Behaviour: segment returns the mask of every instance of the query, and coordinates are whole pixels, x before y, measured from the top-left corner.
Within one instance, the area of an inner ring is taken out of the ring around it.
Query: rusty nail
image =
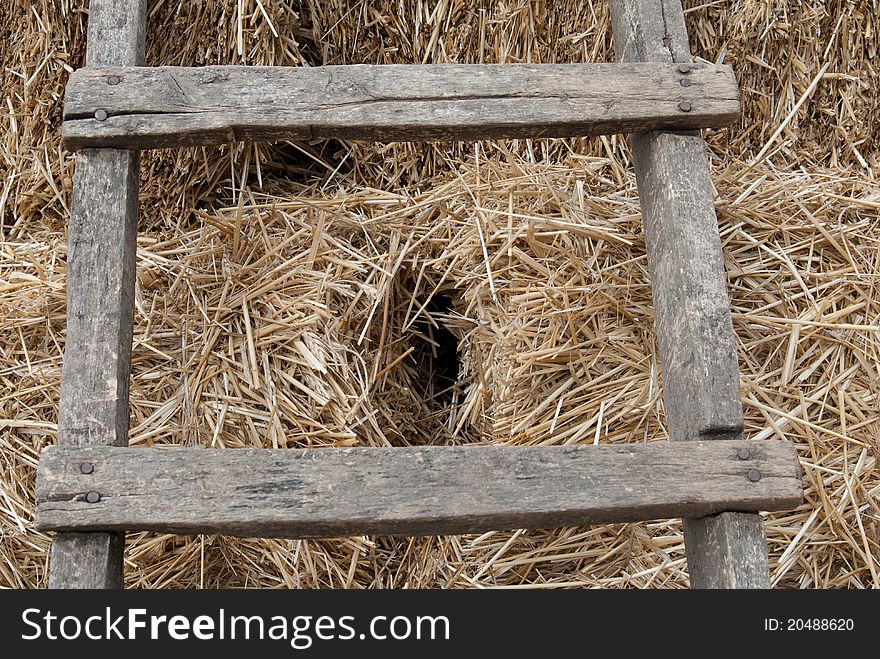
[[[678,72],[682,73],[683,74],[689,73],[691,69],[690,65],[685,63],[680,63],[677,68]]]
[[[692,107],[691,103],[688,101],[683,101],[678,104],[679,109],[684,112],[688,112],[691,111]]]
[[[81,473],[85,474],[89,474],[93,473],[94,469],[94,465],[87,462],[80,465],[80,469]]]
[[[120,77],[115,75],[112,75],[108,77],[107,82],[109,85],[116,85],[121,81]]]
[[[95,119],[99,121],[103,121],[107,119],[108,116],[106,111],[102,109],[100,109],[95,112]]]
[[[89,491],[86,495],[86,501],[90,503],[96,503],[100,501],[101,495],[96,491]]]
[[[681,86],[686,87],[690,86],[691,82],[688,78],[684,78],[680,80],[680,82]]]
[[[755,469],[750,469],[747,473],[748,479],[752,482],[758,482],[761,478],[761,474],[759,470]]]
[[[750,456],[750,449],[746,448],[742,448],[738,451],[737,455],[739,459],[743,460],[747,460]]]

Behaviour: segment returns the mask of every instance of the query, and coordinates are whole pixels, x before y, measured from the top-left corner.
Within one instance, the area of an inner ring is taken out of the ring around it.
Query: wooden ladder
[[[120,587],[125,530],[300,538],[392,533],[411,534],[458,533],[683,517],[692,587],[769,587],[767,548],[758,511],[791,508],[803,500],[799,464],[791,442],[744,442],[736,351],[704,142],[697,129],[725,125],[739,115],[739,92],[730,67],[692,63],[680,0],[611,0],[616,64],[490,65],[143,68],[147,0],[91,0],[86,67],[72,74],[66,90],[63,130],[64,145],[78,151],[69,232],[67,337],[61,387],[58,444],[41,452],[37,483],[37,528],[56,532],[51,555],[50,587]],[[130,375],[140,149],[259,140],[331,138],[381,140],[469,139],[587,135],[630,132],[645,230],[671,442],[616,446],[351,448],[318,450],[128,449],[128,388]]]

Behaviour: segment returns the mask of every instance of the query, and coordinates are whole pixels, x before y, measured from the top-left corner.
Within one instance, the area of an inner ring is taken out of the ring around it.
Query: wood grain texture
[[[633,155],[642,210],[653,293],[655,320],[664,384],[664,399],[670,436],[676,439],[731,439],[741,436],[743,426],[737,356],[705,144],[698,133],[653,132],[632,135]],[[769,587],[766,541],[759,516],[740,515],[734,525],[727,516],[683,520],[692,587]],[[679,0],[610,0],[616,60],[623,62],[642,61],[690,63],[691,57],[683,12]]]
[[[653,133],[632,135],[634,162],[644,225],[655,312],[655,322],[664,380],[664,397],[671,436],[680,439],[717,437],[730,439],[742,433],[742,411],[739,393],[739,372],[724,269],[705,144],[699,134]],[[618,58],[649,57],[655,62],[691,62],[681,5],[678,0],[611,0],[615,52]]]
[[[742,433],[742,409],[740,399],[738,362],[723,260],[704,143],[700,136],[668,133],[653,133],[632,136],[634,161],[643,219],[655,316],[654,321],[663,375],[665,409],[670,436],[680,439],[736,438]]]
[[[610,0],[613,44],[617,62],[628,62],[691,63],[692,59],[683,10],[680,0]]]
[[[802,499],[800,473],[793,446],[787,442],[739,442],[658,443],[620,446],[544,447],[500,447],[488,446],[279,450],[263,449],[128,449],[108,447],[49,447],[42,452],[37,483],[37,526],[43,530],[149,530],[187,534],[208,533],[263,537],[330,537],[367,534],[431,534],[477,532],[493,529],[536,528],[710,514],[728,510],[748,511],[796,507]],[[756,482],[748,477],[750,469],[762,474]],[[100,501],[88,501],[88,492],[98,492]],[[88,475],[81,472],[84,462],[94,467]],[[751,452],[745,460],[737,454],[745,447]]]
[[[360,65],[311,67],[249,67],[235,66],[81,69],[72,74],[65,95],[63,137],[66,148],[109,147],[139,149],[225,143],[236,140],[325,139],[336,138],[386,141],[578,136],[674,128],[720,127],[731,123],[739,114],[739,94],[734,74],[728,66],[697,65],[685,76],[669,64],[637,63],[633,64],[497,65]],[[692,108],[685,113],[678,105],[686,100]]]
[[[705,589],[756,589],[769,587],[768,558],[767,544],[764,536],[762,519],[759,515],[737,512],[728,512],[713,516],[686,520],[686,549],[691,587]],[[728,561],[718,558],[729,557]]]
[[[139,156],[135,151],[105,150],[84,150],[77,155],[71,214],[68,230],[67,328],[60,397],[58,442],[62,444],[127,445],[129,420],[128,399],[135,267]],[[60,535],[54,540],[50,558],[49,588],[121,588],[123,536],[116,533]],[[137,66],[143,63],[147,10],[146,0],[91,0],[89,7],[87,66]]]
[[[90,532],[92,533],[63,533],[56,536],[52,543],[51,554],[50,588],[83,589],[119,589],[122,584],[122,555],[124,547],[124,533]]]
[[[136,258],[136,227],[138,192],[138,159],[127,150],[83,150],[77,157],[72,206],[68,228],[67,331],[61,385],[59,420],[60,442],[67,444],[127,445],[129,420],[128,399]]]
[[[147,0],[90,0],[87,37],[87,56],[86,63],[88,67],[117,66],[139,66],[144,63],[147,14]]]

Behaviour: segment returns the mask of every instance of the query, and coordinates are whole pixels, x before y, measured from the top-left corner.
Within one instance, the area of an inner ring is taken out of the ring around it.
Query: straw
[[[640,210],[627,139],[607,138],[426,144],[341,142],[244,144],[143,154],[131,392],[131,443],[136,451],[157,444],[281,448],[489,443],[508,445],[628,443],[668,440]],[[877,588],[880,551],[880,351],[878,121],[878,13],[855,2],[687,2],[694,56],[733,65],[742,90],[743,118],[736,126],[706,133],[740,361],[746,435],[759,441],[793,440],[801,458],[807,499],[798,509],[764,515],[773,585],[788,588]],[[83,63],[86,16],[83,1],[14,1],[0,4],[0,107],[0,429],[0,586],[45,587],[50,537],[34,530],[34,477],[39,451],[56,439],[59,383],[65,338],[66,232],[75,160],[59,146],[60,111],[67,74]],[[129,587],[439,588],[527,587],[683,588],[689,582],[679,519],[643,523],[423,538],[367,537],[306,541],[128,534],[124,580]],[[403,63],[612,61],[607,2],[492,2],[215,0],[193,3],[165,0],[151,4],[147,60],[150,65]]]

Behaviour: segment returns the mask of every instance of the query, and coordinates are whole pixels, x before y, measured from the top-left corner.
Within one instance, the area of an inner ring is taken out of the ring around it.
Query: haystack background
[[[131,410],[131,444],[287,447],[469,443],[530,444],[654,441],[666,438],[639,204],[626,139],[598,139],[439,144],[299,143],[150,152],[143,156]],[[784,437],[796,442],[804,469],[807,501],[795,511],[766,515],[772,582],[779,587],[867,587],[880,585],[880,473],[878,467],[880,272],[878,153],[878,2],[725,0],[685,3],[694,55],[735,66],[745,107],[741,124],[707,135],[739,351],[747,436],[770,441]],[[64,340],[66,232],[74,160],[58,144],[62,99],[67,74],[83,64],[87,11],[83,0],[8,0],[0,5],[0,235],[0,586],[45,587],[50,538],[33,530],[34,470],[40,448],[54,441]],[[428,538],[371,537],[314,542],[129,534],[125,584],[140,587],[451,587],[526,586],[683,587],[689,584],[679,521]],[[605,0],[537,1],[160,0],[151,2],[147,57],[149,65],[612,61],[610,30]],[[458,380],[452,392],[440,393],[452,374]]]

